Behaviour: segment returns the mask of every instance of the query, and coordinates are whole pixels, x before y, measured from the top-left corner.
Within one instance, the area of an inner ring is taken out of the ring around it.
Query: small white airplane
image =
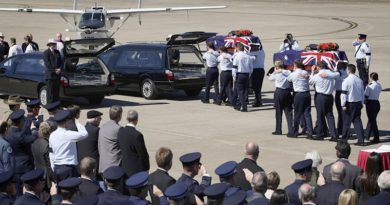
[[[103,7],[94,6],[90,9],[78,10],[77,7],[78,0],[74,0],[73,5],[73,9],[56,9],[34,8],[0,8],[0,12],[13,12],[36,13],[59,14],[64,21],[70,26],[70,29],[66,29],[66,31],[73,32],[78,32],[80,38],[103,38],[112,37],[131,16],[138,15],[139,19],[139,24],[141,24],[141,14],[146,13],[171,12],[176,11],[204,10],[211,9],[222,9],[227,7],[225,6],[215,6],[193,7],[177,7],[155,8],[141,8],[142,0],[138,0],[138,8],[121,9],[107,10]],[[116,22],[118,25],[114,28]]]

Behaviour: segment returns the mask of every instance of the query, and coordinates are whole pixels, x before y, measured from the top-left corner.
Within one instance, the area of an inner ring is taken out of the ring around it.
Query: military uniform
[[[228,188],[225,193],[225,197],[227,197],[235,193],[240,190],[241,190],[240,187],[236,187],[235,184],[232,184],[228,181],[234,181],[234,178],[237,172],[237,168],[236,170],[238,164],[234,161],[229,161],[222,164],[215,169],[215,173],[219,176],[221,183],[226,183],[228,186]]]
[[[233,67],[232,60],[232,55],[228,53],[222,53],[222,54],[218,56],[217,60],[220,66],[221,71],[220,76],[221,89],[219,94],[217,104],[221,104],[223,100],[227,97],[229,101],[230,102],[231,102],[232,94],[232,88],[233,82],[232,71]]]
[[[14,204],[15,205],[41,205],[45,204],[40,200],[39,196],[38,198],[39,193],[35,193],[32,191],[26,191],[21,197],[17,198]],[[43,172],[43,170],[38,168],[39,169],[32,170],[28,172],[21,176],[21,179],[24,183],[29,184],[41,183],[42,182],[38,182],[43,179],[44,170]]]
[[[228,196],[225,195],[223,202],[224,205],[244,205],[245,203],[246,196],[246,192],[242,190],[240,190]]]
[[[341,104],[341,103],[342,83],[345,78],[349,76],[348,75],[345,69],[339,69],[338,72],[340,73],[340,77],[335,81],[335,91],[336,89],[335,96],[335,103],[338,114],[337,125],[337,134],[340,135],[342,134],[343,124],[343,112]]]
[[[146,171],[142,171],[134,174],[127,179],[126,182],[126,186],[130,189],[147,189],[148,184],[149,185],[148,181],[149,175]],[[132,196],[134,195],[130,196],[129,201],[131,201],[133,205],[146,205],[150,204],[150,202],[144,198],[142,198],[139,196]]]
[[[296,179],[293,183],[285,187],[284,191],[285,190],[288,196],[289,202],[296,205],[300,205],[301,203],[298,195],[298,191],[301,185],[305,183],[306,183],[306,181],[298,179]],[[305,160],[294,163],[291,167],[294,171],[294,172],[299,174],[307,172],[311,172],[312,164],[313,161],[310,159],[306,159],[308,160]]]
[[[206,188],[204,191],[205,196],[207,196],[208,202],[210,205],[210,202],[215,201],[220,203],[221,205],[225,196],[225,192],[228,190],[229,186],[225,183],[216,183]]]
[[[361,42],[359,41],[355,41],[351,44],[355,47],[355,53],[354,55],[356,59],[357,67],[359,72],[359,76],[363,82],[365,88],[366,87],[368,83],[369,65],[370,67],[371,57],[371,48],[367,42],[365,42],[367,35],[363,34],[359,34],[359,39],[363,39],[365,40]]]
[[[219,95],[219,72],[217,67],[218,61],[217,63],[218,52],[213,50],[210,50],[203,54],[203,58],[205,61],[207,66],[206,75],[206,81],[205,96],[203,100],[202,98],[202,102],[207,103],[209,102],[209,98],[211,86],[214,85],[214,89],[215,93],[214,101],[217,102],[217,99]]]
[[[15,170],[15,159],[13,154],[13,150],[10,144],[0,135],[0,173],[5,172],[10,170],[13,171]]]
[[[54,115],[60,107],[60,101],[57,101],[52,103],[46,104],[45,108],[45,110],[46,108],[50,115],[49,117],[46,121],[50,122],[50,126],[51,125],[53,126],[53,130],[56,130],[58,126],[56,121],[54,119]]]
[[[58,185],[59,189],[67,191],[68,193],[72,193],[72,197],[71,195],[70,198],[73,198],[76,193],[77,193],[78,189],[78,187],[81,183],[81,179],[80,178],[76,178],[72,177],[74,178],[68,178],[59,182]],[[73,204],[70,200],[72,199],[63,199],[61,203],[61,205],[69,204]]]
[[[98,195],[99,200],[98,201],[97,205],[110,205],[116,200],[129,200],[129,197],[124,195],[118,190],[113,187],[108,187],[107,191],[103,193]],[[103,175],[104,179],[110,182],[117,183],[118,181],[122,181],[123,178],[125,174],[122,168],[118,166],[111,166],[106,169],[103,173]]]
[[[11,183],[15,183],[14,178],[14,171],[12,170],[8,170],[10,171],[1,171],[0,174],[0,187],[3,189]],[[14,199],[12,195],[11,197],[11,193],[0,192],[0,205],[12,205],[14,201]]]
[[[261,45],[258,50],[252,51],[248,54],[255,57],[255,59],[253,63],[253,71],[251,76],[251,80],[252,88],[255,94],[255,100],[253,104],[253,107],[258,107],[262,105],[262,95],[261,93],[264,76],[265,74],[264,67],[265,53]]]
[[[366,130],[366,137],[368,138],[372,136],[373,134],[374,138],[373,142],[378,143],[379,141],[379,132],[376,118],[380,110],[380,104],[379,99],[382,88],[381,84],[375,81],[374,81],[367,86],[365,91],[366,105],[366,111],[368,118],[368,120]]]

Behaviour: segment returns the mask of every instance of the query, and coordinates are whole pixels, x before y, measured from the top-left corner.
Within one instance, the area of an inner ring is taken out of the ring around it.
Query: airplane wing
[[[143,8],[127,9],[123,9],[107,10],[107,14],[109,15],[122,14],[132,14],[151,13],[161,12],[180,11],[199,10],[218,9],[222,9],[227,7],[225,6],[206,6],[204,7],[176,7],[156,8]]]
[[[0,8],[0,11],[13,12],[18,12],[35,13],[43,13],[60,14],[80,14],[80,15],[85,12],[83,10],[79,10],[61,9],[51,9],[33,8]]]

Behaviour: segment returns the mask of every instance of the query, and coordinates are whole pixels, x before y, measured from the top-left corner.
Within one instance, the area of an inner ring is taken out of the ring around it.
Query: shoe
[[[240,108],[242,107],[238,106],[233,106],[234,110],[240,111]]]
[[[201,99],[201,102],[206,104],[210,103],[209,100]]]
[[[290,138],[296,138],[299,137],[295,134],[287,134],[287,137]]]
[[[298,134],[301,135],[305,135],[307,130],[306,130],[305,126],[303,129],[302,127],[302,131]]]
[[[247,108],[243,108],[242,110],[241,108],[241,112],[248,112]]]
[[[255,103],[251,105],[253,106],[251,107],[261,107],[261,103]]]
[[[325,139],[322,137],[313,137],[313,140],[321,141]]]
[[[332,137],[328,140],[330,141],[337,142],[338,140],[338,138],[334,137]]]
[[[225,106],[231,106],[231,103],[227,102],[226,101]]]
[[[370,140],[371,143],[376,144],[380,142],[381,141],[377,138],[372,139],[374,140]]]
[[[217,105],[221,105],[221,102],[217,101],[213,101],[213,104]]]
[[[367,144],[363,142],[358,142],[353,144],[356,146],[367,146]]]
[[[282,135],[282,133],[280,132],[275,132],[277,131],[273,132],[272,131],[272,135]]]
[[[313,140],[315,140],[315,138],[313,138],[313,136],[309,134],[307,134],[306,139]]]

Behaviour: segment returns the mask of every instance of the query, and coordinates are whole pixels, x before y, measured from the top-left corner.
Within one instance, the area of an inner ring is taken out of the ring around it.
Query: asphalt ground
[[[163,41],[168,34],[190,31],[212,31],[225,34],[231,30],[243,28],[251,29],[255,34],[260,36],[266,52],[266,69],[272,66],[272,54],[277,51],[286,33],[293,33],[301,47],[310,43],[337,42],[341,50],[345,50],[351,62],[353,62],[354,49],[351,44],[359,32],[368,34],[368,42],[372,48],[372,62],[370,70],[378,72],[380,81],[384,90],[381,95],[381,109],[378,120],[382,143],[365,147],[352,146],[351,161],[356,163],[359,150],[373,148],[390,142],[389,96],[390,85],[389,81],[390,26],[389,1],[372,1],[366,2],[344,1],[306,1],[302,0],[292,1],[241,1],[171,0],[158,2],[149,0],[143,2],[143,7],[228,5],[228,9],[212,11],[201,11],[142,15],[142,26],[138,25],[138,18],[131,18],[118,32],[115,37],[118,44],[133,41]],[[151,170],[155,170],[154,153],[161,146],[171,147],[174,154],[173,169],[169,172],[176,178],[180,176],[181,166],[178,158],[184,153],[196,151],[202,152],[202,162],[213,177],[213,182],[218,182],[214,170],[220,164],[229,160],[239,161],[243,158],[245,142],[254,141],[260,144],[260,156],[258,162],[267,172],[274,170],[281,175],[281,188],[293,181],[294,175],[290,167],[295,162],[304,158],[306,152],[317,149],[323,157],[323,166],[335,160],[334,142],[324,141],[310,141],[303,138],[291,139],[284,136],[271,136],[275,126],[274,111],[272,102],[274,85],[265,78],[263,86],[264,107],[250,108],[248,113],[238,112],[229,107],[200,103],[200,96],[196,98],[189,98],[181,91],[165,94],[157,100],[146,100],[134,94],[126,93],[107,97],[100,106],[91,107],[82,98],[74,101],[83,107],[81,121],[85,123],[86,111],[96,109],[104,113],[103,123],[108,120],[108,108],[113,105],[122,105],[125,111],[135,108],[140,115],[138,128],[144,135],[151,162]],[[74,33],[65,33],[67,26],[58,15],[8,13],[0,12],[0,32],[4,33],[7,41],[11,37],[16,37],[19,45],[26,33],[32,33],[43,50],[48,38],[53,38],[57,32],[62,32],[64,36],[74,37]],[[14,0],[0,0],[0,7],[23,7],[27,6],[45,8],[72,8],[72,1],[53,0],[49,1],[39,0],[30,1]],[[136,7],[136,1],[114,0],[98,1],[98,5],[103,5],[108,9]],[[91,7],[94,3],[90,1],[80,1],[79,8]],[[368,123],[364,108],[362,114],[363,124]],[[0,114],[8,108],[0,101]],[[313,120],[317,115],[313,106],[312,111]],[[127,124],[123,118],[121,125]],[[282,128],[287,131],[285,123]],[[357,140],[350,140],[351,144]]]

